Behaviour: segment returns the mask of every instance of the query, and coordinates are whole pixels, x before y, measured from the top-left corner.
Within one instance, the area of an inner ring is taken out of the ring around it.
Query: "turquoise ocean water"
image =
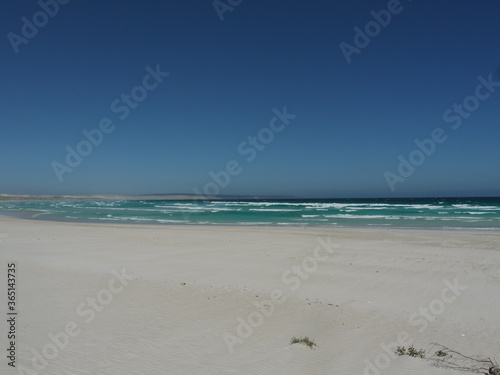
[[[0,202],[0,211],[32,219],[111,223],[172,224],[304,226],[361,226],[419,228],[472,228],[488,230],[500,230],[500,198],[443,198],[419,199],[375,199],[295,200],[208,200],[204,201],[186,200],[88,200],[26,201]]]

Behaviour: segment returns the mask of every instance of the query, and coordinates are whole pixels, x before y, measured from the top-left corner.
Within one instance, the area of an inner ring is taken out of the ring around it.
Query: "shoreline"
[[[149,225],[207,225],[212,227],[227,226],[317,228],[373,228],[382,229],[389,228],[415,230],[421,229],[428,230],[479,231],[483,232],[500,231],[500,198],[485,199],[481,198],[468,199],[422,199],[344,200],[295,200],[289,201],[275,200],[193,200],[179,200],[178,196],[167,201],[149,200],[84,200],[11,201],[0,203],[0,213],[32,220],[67,222],[82,222]]]
[[[135,226],[178,227],[217,227],[215,228],[234,227],[263,228],[287,228],[296,229],[303,228],[334,229],[371,230],[403,230],[416,231],[420,230],[425,231],[443,231],[462,232],[460,231],[485,233],[492,232],[500,232],[500,227],[485,227],[481,228],[469,227],[430,226],[426,227],[416,226],[410,227],[369,224],[363,225],[332,225],[318,224],[314,225],[292,224],[245,224],[236,223],[232,224],[222,223],[194,223],[190,224],[180,223],[160,223],[120,222],[120,220],[108,220],[111,222],[105,222],[97,220],[89,220],[47,218],[37,218],[45,214],[44,212],[19,210],[15,211],[0,210],[0,216],[15,218],[22,220],[61,223],[90,224],[102,225]],[[29,215],[36,214],[32,216]]]

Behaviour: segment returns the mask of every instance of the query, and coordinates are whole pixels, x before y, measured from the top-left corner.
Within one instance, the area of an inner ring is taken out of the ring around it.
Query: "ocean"
[[[413,199],[304,199],[274,200],[80,200],[34,201],[0,201],[0,211],[30,219],[64,221],[113,223],[168,224],[282,226],[388,227],[405,228],[440,228],[500,230],[500,198],[415,198]]]

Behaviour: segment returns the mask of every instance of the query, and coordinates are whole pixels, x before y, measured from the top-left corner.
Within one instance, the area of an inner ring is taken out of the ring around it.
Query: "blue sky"
[[[360,1],[218,1],[216,10],[213,1],[116,1],[20,0],[1,3],[2,67],[0,165],[2,194],[108,194],[191,193],[217,183],[208,173],[226,170],[228,161],[236,161],[239,171],[216,186],[220,194],[278,195],[317,197],[368,197],[500,195],[500,88],[493,82],[500,82],[499,22],[500,4],[496,1]],[[87,152],[89,142],[81,131],[96,129],[106,117],[112,127],[73,168],[65,162],[69,148]],[[426,155],[414,142],[429,139],[437,127],[443,129],[445,141],[428,147]],[[293,118],[284,125],[278,118],[274,123],[278,133],[270,128],[270,120],[285,109]],[[348,44],[357,51],[347,56],[339,46]],[[127,116],[115,109],[124,105],[130,107]],[[145,78],[156,70],[170,75]],[[248,137],[257,137],[260,147],[250,145]],[[368,36],[356,38],[355,26]],[[468,108],[461,117],[455,104]],[[265,145],[258,136],[273,136]],[[457,112],[461,119],[460,127],[453,129],[456,121]],[[142,99],[124,101],[122,94]],[[36,36],[29,24],[38,23]],[[442,115],[451,108],[447,122]],[[45,17],[43,7],[54,15]],[[248,162],[251,147],[255,157]],[[401,166],[401,157],[411,166]],[[373,11],[380,15],[376,22]]]

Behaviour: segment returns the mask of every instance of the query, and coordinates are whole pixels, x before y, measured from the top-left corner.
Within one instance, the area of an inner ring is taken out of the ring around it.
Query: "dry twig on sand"
[[[500,375],[500,368],[496,360],[488,357],[478,356],[468,356],[450,349],[442,344],[433,343],[432,350],[436,350],[433,356],[429,358],[436,366],[461,371],[466,371],[476,373],[485,374]]]

